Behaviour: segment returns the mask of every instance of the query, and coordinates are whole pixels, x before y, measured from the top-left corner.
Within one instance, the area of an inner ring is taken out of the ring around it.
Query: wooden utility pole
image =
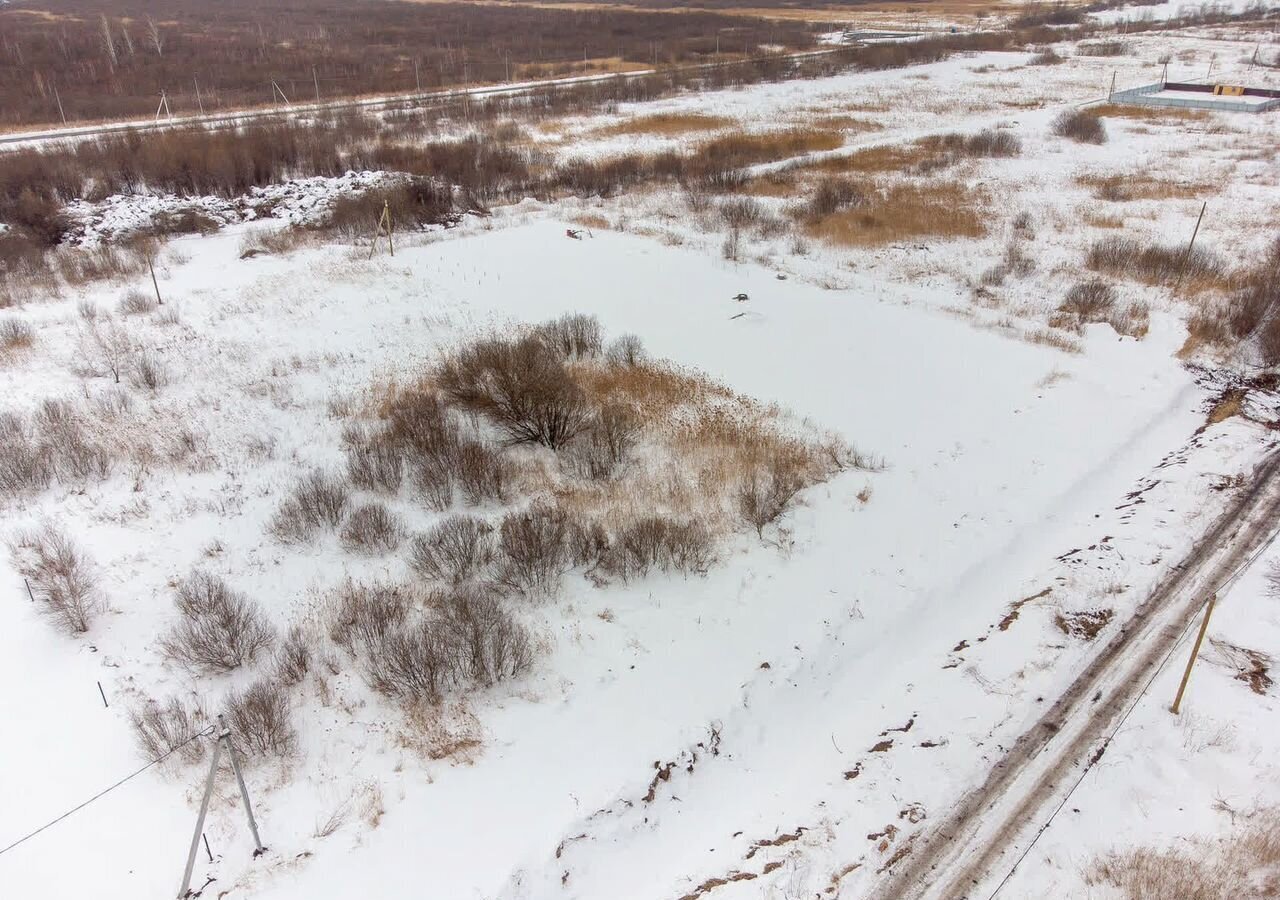
[[[1196,238],[1207,207],[1207,201],[1204,201],[1200,212],[1188,246],[1183,255],[1173,293],[1176,296],[1184,276],[1185,272],[1194,244]]]
[[[59,94],[56,85],[54,84],[53,89],[62,122],[65,126],[67,123],[66,117],[61,103]]]
[[[1116,81],[1116,72],[1114,69],[1107,97],[1109,103],[1112,99],[1113,95]]]
[[[371,242],[370,259],[374,256],[379,238],[385,236],[390,254],[394,258],[394,248],[392,234],[392,220],[388,200],[384,200],[384,209],[378,221],[373,238]]]
[[[1210,598],[1196,639],[1189,658],[1177,693],[1170,710],[1173,714],[1177,715],[1195,662],[1197,658],[1206,633],[1209,621],[1216,602],[1216,593]]]
[[[147,258],[148,266],[153,284],[158,304],[159,305],[163,305],[163,301],[158,287],[158,283],[153,265],[153,259],[152,254],[148,253]]]
[[[205,115],[204,111],[201,94],[198,82],[198,77],[193,76],[193,82],[198,103],[199,110],[201,116]]]

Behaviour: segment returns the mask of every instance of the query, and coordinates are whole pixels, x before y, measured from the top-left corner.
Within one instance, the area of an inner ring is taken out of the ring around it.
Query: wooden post
[[[152,254],[148,253],[147,258],[148,265],[155,292],[157,299],[158,305],[163,305],[163,301],[158,286],[158,282],[154,271]]]
[[[24,578],[24,583],[26,587],[31,602],[34,603],[35,601],[33,593],[28,579]]]
[[[1109,89],[1107,98],[1109,103],[1111,101],[1114,93],[1115,84],[1116,80],[1116,72],[1114,69]]]
[[[1194,663],[1199,653],[1216,600],[1216,594],[1210,597],[1200,628],[1189,658],[1176,696],[1170,709],[1173,714],[1177,715],[1185,692]]]
[[[419,62],[416,57],[414,60],[414,68],[416,91],[421,94],[421,87],[419,71]]]
[[[98,681],[97,684],[104,704],[104,708],[109,708],[109,705],[105,696],[105,692],[102,686],[100,681]]]
[[[1189,257],[1193,247],[1201,223],[1207,207],[1207,201],[1202,203],[1202,208],[1198,217],[1197,222],[1187,248],[1183,256],[1178,275],[1174,288],[1173,293],[1176,296],[1181,284]]]
[[[61,103],[59,94],[56,85],[53,88],[62,123],[65,125],[67,124],[66,116]]]
[[[315,90],[315,100],[318,106],[320,102],[320,93],[318,85],[318,78],[316,68],[313,64],[313,82]]]
[[[1161,87],[1163,88],[1167,81],[1167,77],[1168,63],[1166,62],[1163,67],[1161,79]]]
[[[392,234],[392,220],[389,208],[389,201],[384,200],[384,213],[389,251],[391,256],[394,257],[394,248]]]
[[[201,94],[198,83],[198,77],[193,76],[193,82],[197,98],[200,115],[203,117],[205,113],[204,111]]]

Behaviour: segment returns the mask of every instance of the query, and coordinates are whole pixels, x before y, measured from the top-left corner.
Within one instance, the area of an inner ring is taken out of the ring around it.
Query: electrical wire
[[[210,726],[205,729],[192,735],[187,739],[171,748],[167,752],[126,776],[62,814],[1,849],[0,856],[6,853],[108,794],[149,769],[158,764],[197,739],[208,736],[216,730],[216,726]]]
[[[1198,619],[1203,606],[1197,608],[1197,615],[1191,617],[1179,636],[1159,665],[1100,746],[1103,750],[1108,747],[1181,645]],[[992,893],[988,896],[988,900],[993,900],[1012,878],[1016,871],[1094,767],[1091,762],[1085,769],[1024,850]],[[1275,531],[1268,540],[1235,569],[1213,593],[1226,594],[1247,569],[1255,563],[1272,545],[1280,535],[1280,531]]]

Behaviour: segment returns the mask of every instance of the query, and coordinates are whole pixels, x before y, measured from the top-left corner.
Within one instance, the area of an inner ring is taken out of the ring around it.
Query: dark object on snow
[[[739,302],[743,302],[749,299],[747,293],[740,293],[736,295],[731,299]]]
[[[582,232],[579,230],[570,229],[566,229],[566,236],[572,239],[578,240],[582,240]]]
[[[253,247],[248,247],[240,255],[239,259],[243,260],[252,258],[264,252],[261,248]]]

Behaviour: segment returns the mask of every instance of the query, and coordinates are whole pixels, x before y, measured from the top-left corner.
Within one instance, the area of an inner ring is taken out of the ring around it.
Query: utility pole
[[[67,125],[67,121],[56,85],[54,85],[53,89],[55,97],[63,125]]]
[[[1116,79],[1116,72],[1117,71],[1113,70],[1113,74],[1108,92],[1107,98],[1109,103],[1111,101],[1114,94],[1114,91]]]
[[[147,259],[148,265],[156,296],[158,305],[163,305],[163,301],[158,287],[158,283],[154,269],[152,255],[148,252]]]
[[[1206,633],[1209,621],[1216,602],[1216,593],[1210,598],[1196,639],[1189,658],[1177,693],[1170,710],[1175,715],[1179,714],[1180,707],[1194,663],[1197,658]]]
[[[1194,244],[1196,238],[1207,207],[1207,201],[1204,201],[1187,248],[1184,252],[1178,274],[1172,295],[1176,296],[1181,284]]]
[[[198,77],[193,76],[193,82],[198,103],[200,114],[203,118],[204,114],[204,111],[201,94],[198,82]]]
[[[419,62],[416,57],[414,60],[414,68],[416,91],[420,94],[422,89],[421,88],[419,69]]]
[[[268,849],[262,844],[254,817],[249,796],[231,737],[231,732],[225,721],[225,717],[221,713],[218,717],[219,734],[214,749],[199,812],[181,885],[177,896],[179,900],[184,900],[191,896],[190,883],[195,860],[203,833],[204,824],[218,768],[219,758],[225,746],[235,774],[254,843],[254,858],[260,855]]]
[[[318,83],[318,79],[316,67],[313,64],[313,82],[315,90],[315,100],[318,106],[320,102],[320,93]]]

